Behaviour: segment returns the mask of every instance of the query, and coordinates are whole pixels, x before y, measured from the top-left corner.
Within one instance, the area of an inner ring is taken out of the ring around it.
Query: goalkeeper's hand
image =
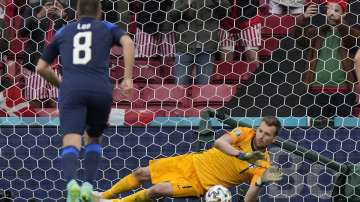
[[[279,181],[281,180],[283,175],[282,171],[278,168],[273,166],[271,166],[263,173],[262,177],[259,178],[256,183],[257,186],[261,186],[269,184],[273,182]]]
[[[255,163],[256,161],[264,159],[265,157],[264,153],[259,151],[255,151],[255,152],[242,153],[240,152],[237,156],[238,159],[246,161],[250,163]]]

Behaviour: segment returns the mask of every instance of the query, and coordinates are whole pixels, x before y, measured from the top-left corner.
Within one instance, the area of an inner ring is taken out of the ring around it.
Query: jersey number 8
[[[91,59],[92,53],[91,49],[92,41],[92,32],[88,31],[86,32],[80,32],[75,35],[73,39],[73,64],[78,65],[84,65],[88,63]]]

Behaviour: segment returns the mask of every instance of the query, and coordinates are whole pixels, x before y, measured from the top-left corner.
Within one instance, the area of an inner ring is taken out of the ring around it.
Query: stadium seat
[[[295,17],[290,15],[279,16],[275,15],[268,15],[270,16],[265,16],[265,23],[263,28],[262,29],[262,36],[265,37],[274,37],[281,38],[287,36],[290,29],[291,28],[295,25]]]
[[[273,52],[274,51],[280,47],[280,40],[276,38],[272,37],[264,39],[263,40],[262,48],[259,51],[259,58],[270,57],[272,57],[271,56]]]
[[[200,107],[198,106],[207,107],[220,107],[222,106],[234,96],[236,92],[236,85],[232,85],[222,84],[220,85],[210,85],[194,86],[193,85],[191,90],[192,96],[193,107]]]
[[[360,103],[360,85],[355,85],[354,87],[354,91],[356,98],[355,103],[359,103]],[[354,107],[353,111],[353,115],[355,116],[359,116],[360,114],[360,105],[358,104],[358,105]]]
[[[161,83],[161,78],[157,76],[157,72],[159,71],[160,63],[160,61],[151,59],[138,59],[135,61],[135,65],[133,69],[133,78],[135,83]],[[122,79],[122,78],[124,74],[124,63],[123,59],[119,59],[119,60],[115,57],[113,58],[112,59],[112,67],[110,70],[110,74],[112,78],[117,80]]]
[[[136,16],[134,15],[130,15],[130,22],[128,26],[128,32],[133,35],[137,34],[136,33],[137,24],[136,23]]]
[[[353,110],[353,114],[355,117],[359,117],[360,115],[360,106],[356,106],[356,108],[355,106]]]
[[[164,80],[164,83],[174,83],[174,79],[172,75],[172,70],[175,65],[175,60],[176,59],[172,58],[167,60],[165,60],[162,65],[161,63],[160,71],[156,72],[158,73],[156,74]]]
[[[136,84],[134,84],[132,92],[131,97],[129,98],[123,95],[120,88],[119,87],[115,87],[113,91],[113,101],[117,108],[129,108],[127,107],[135,108],[144,106],[144,104],[143,100],[140,99],[140,86]]]
[[[354,92],[356,95],[356,103],[360,103],[360,86],[359,85],[355,85],[354,88]]]
[[[203,109],[202,107],[192,107],[188,108],[178,108],[173,110],[169,112],[169,116],[172,117],[200,117],[200,114]]]
[[[36,113],[36,116],[39,117],[57,117],[59,116],[59,112],[57,108],[37,108],[35,109]]]
[[[122,49],[122,47],[118,46],[114,46],[111,50],[111,54],[114,56],[121,56],[123,54]]]
[[[180,86],[172,84],[161,85],[159,84],[149,84],[148,86],[144,87],[141,91],[141,99],[145,101],[146,103],[146,107],[150,107],[155,106],[162,107],[169,106],[174,108],[179,107],[184,107],[189,106],[190,102],[190,98],[186,95],[188,94],[187,88]]]
[[[9,88],[8,88],[0,93],[0,116],[6,117],[7,116],[15,116],[30,117],[34,117],[35,115],[35,111],[23,97],[22,94],[22,89],[15,85]]]
[[[152,111],[148,111],[141,109],[132,109],[130,110],[126,110],[124,117],[125,121],[124,119],[126,125],[137,126],[145,126],[152,121],[155,117],[155,113],[150,112]]]
[[[10,79],[7,81],[11,81],[12,83],[16,83],[20,88],[24,86],[24,82],[25,78],[28,73],[25,73],[26,69],[22,68],[21,61],[22,60],[17,60],[17,61],[9,59],[4,61],[4,64],[6,68],[6,74],[2,75],[2,79]]]
[[[218,61],[217,63],[216,61],[215,69],[213,75],[211,79],[213,84],[237,84],[239,83],[250,78],[251,74],[255,72],[257,68],[257,64],[255,63],[249,63],[251,64],[241,61],[232,61],[226,62],[222,61]]]
[[[28,38],[15,38],[10,41],[10,50],[12,54],[17,55],[21,54],[25,54],[25,51],[24,53],[26,46],[26,44],[28,40]]]
[[[118,66],[115,64],[110,64],[113,66],[109,69],[111,78],[115,80],[119,80],[123,78],[124,72],[124,68],[120,66]]]

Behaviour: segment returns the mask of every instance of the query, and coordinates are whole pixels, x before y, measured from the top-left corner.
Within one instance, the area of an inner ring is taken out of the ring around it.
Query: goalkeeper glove
[[[255,151],[255,152],[244,153],[240,152],[237,156],[238,159],[246,161],[250,163],[254,163],[259,160],[264,159],[265,156],[264,153],[263,153],[259,151]]]
[[[279,168],[272,166],[267,169],[266,170],[260,178],[259,177],[255,185],[260,187],[269,184],[273,182],[279,181],[281,180],[283,175],[282,171]]]

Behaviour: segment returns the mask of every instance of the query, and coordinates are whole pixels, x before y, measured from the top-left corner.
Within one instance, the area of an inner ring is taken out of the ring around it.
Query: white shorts
[[[240,30],[240,32],[234,33],[229,33],[228,31],[221,29],[219,30],[220,48],[221,50],[230,51],[235,51],[235,46],[240,45],[243,49],[243,51],[252,50],[258,50],[261,45],[262,41],[261,40],[261,25],[260,23],[253,26],[251,26],[243,30]]]
[[[271,0],[270,0],[269,5],[269,12],[272,14],[281,15],[285,13],[283,12],[286,12],[290,14],[300,14],[304,13],[304,6],[296,7],[287,6],[274,2]]]

